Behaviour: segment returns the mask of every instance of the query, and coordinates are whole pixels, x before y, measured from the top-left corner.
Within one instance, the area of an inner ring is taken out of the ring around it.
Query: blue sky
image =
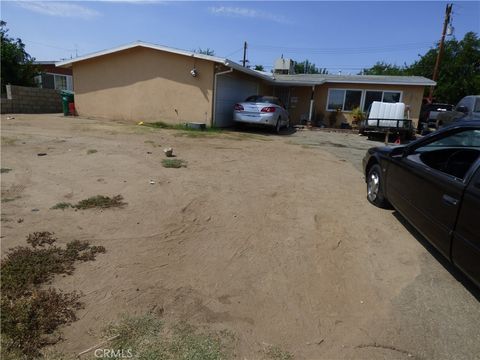
[[[251,65],[262,64],[269,70],[275,59],[283,55],[298,61],[308,59],[320,67],[326,67],[332,73],[358,73],[361,68],[371,66],[378,60],[400,65],[412,62],[429,49],[440,38],[446,2],[438,1],[417,2],[315,1],[300,2],[286,1],[276,2],[270,1],[172,2],[148,0],[138,2],[125,0],[103,1],[1,1],[1,18],[7,23],[11,36],[22,38],[29,53],[38,60],[56,60],[89,53],[140,40],[183,49],[212,48],[217,55],[237,61],[241,60],[243,41],[249,43],[248,56]],[[461,39],[466,32],[473,31],[480,33],[480,1],[461,1],[453,4],[453,24],[456,38]]]

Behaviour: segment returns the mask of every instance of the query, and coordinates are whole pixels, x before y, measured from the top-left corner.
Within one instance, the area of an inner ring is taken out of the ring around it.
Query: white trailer
[[[403,103],[387,103],[374,101],[370,107],[367,115],[367,119],[362,122],[359,130],[361,134],[365,134],[369,136],[380,133],[384,134],[387,142],[389,134],[398,135],[402,141],[403,140],[412,138],[414,135],[414,131],[412,122],[409,118],[409,111],[407,106]]]

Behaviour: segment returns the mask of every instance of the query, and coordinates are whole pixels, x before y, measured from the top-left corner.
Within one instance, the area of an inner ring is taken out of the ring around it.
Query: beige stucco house
[[[410,118],[418,120],[424,87],[435,85],[434,81],[421,77],[342,75],[282,75],[255,71],[244,67],[228,59],[139,42],[135,43],[57,63],[57,67],[72,67],[76,110],[82,116],[138,121],[161,121],[169,123],[202,122],[209,126],[226,127],[232,125],[232,112],[234,104],[253,94],[275,95],[280,97],[288,108],[292,123],[297,124],[309,119],[332,126],[330,113],[336,112],[336,125],[343,121],[351,122],[350,110],[359,106],[366,110],[372,101],[403,102],[410,106]]]

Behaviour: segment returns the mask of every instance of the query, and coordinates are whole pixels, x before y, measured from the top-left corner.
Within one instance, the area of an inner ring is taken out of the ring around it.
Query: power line
[[[287,47],[266,45],[252,44],[249,46],[257,51],[270,52],[278,52],[294,54],[340,54],[338,55],[347,54],[372,53],[399,52],[401,51],[414,50],[423,47],[432,46],[432,42],[423,42],[419,43],[415,43],[397,44],[378,46],[353,47],[333,48],[318,48],[296,47]]]
[[[408,46],[416,46],[426,44],[431,44],[433,41],[423,41],[421,42],[410,43],[394,44],[390,44],[370,46],[348,47],[288,47],[284,46],[266,45],[252,44],[255,46],[259,46],[267,48],[289,49],[302,50],[334,50],[365,49],[392,48]]]
[[[28,40],[23,40],[25,44],[34,44],[43,46],[57,49],[61,50],[70,51],[74,51],[77,49],[73,48],[72,49],[60,47],[52,45],[42,43],[34,41]]]
[[[320,67],[336,68],[349,69],[359,69],[368,68],[372,66],[370,65],[359,66],[351,65],[324,65],[322,63]],[[272,68],[275,66],[273,65],[267,65],[259,64],[257,65],[261,65],[265,68]]]
[[[243,47],[242,47],[224,56],[227,58],[230,56],[235,54],[243,50]]]

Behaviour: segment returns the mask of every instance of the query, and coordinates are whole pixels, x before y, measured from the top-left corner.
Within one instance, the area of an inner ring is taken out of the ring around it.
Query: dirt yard
[[[14,120],[2,115],[2,168],[13,169],[2,175],[2,251],[25,243],[25,236],[34,231],[53,231],[63,244],[76,238],[107,249],[96,260],[79,264],[72,276],[56,277],[54,285],[66,291],[83,291],[85,308],[78,313],[80,320],[62,329],[65,338],[56,348],[73,355],[99,342],[101,328],[125,314],[157,313],[168,319],[183,319],[213,329],[226,329],[233,332],[237,340],[235,353],[239,359],[258,359],[267,344],[277,345],[300,359],[478,359],[480,352],[480,306],[477,293],[457,280],[457,272],[436,258],[436,254],[395,212],[378,209],[368,204],[359,161],[367,148],[376,144],[356,135],[304,131],[282,136],[265,133],[203,133],[156,129],[136,125],[55,115],[14,115]],[[97,194],[112,196],[120,194],[128,204],[125,208],[99,210],[49,209],[59,202],[76,202]],[[170,147],[188,166],[177,169],[162,167],[163,147]]]

